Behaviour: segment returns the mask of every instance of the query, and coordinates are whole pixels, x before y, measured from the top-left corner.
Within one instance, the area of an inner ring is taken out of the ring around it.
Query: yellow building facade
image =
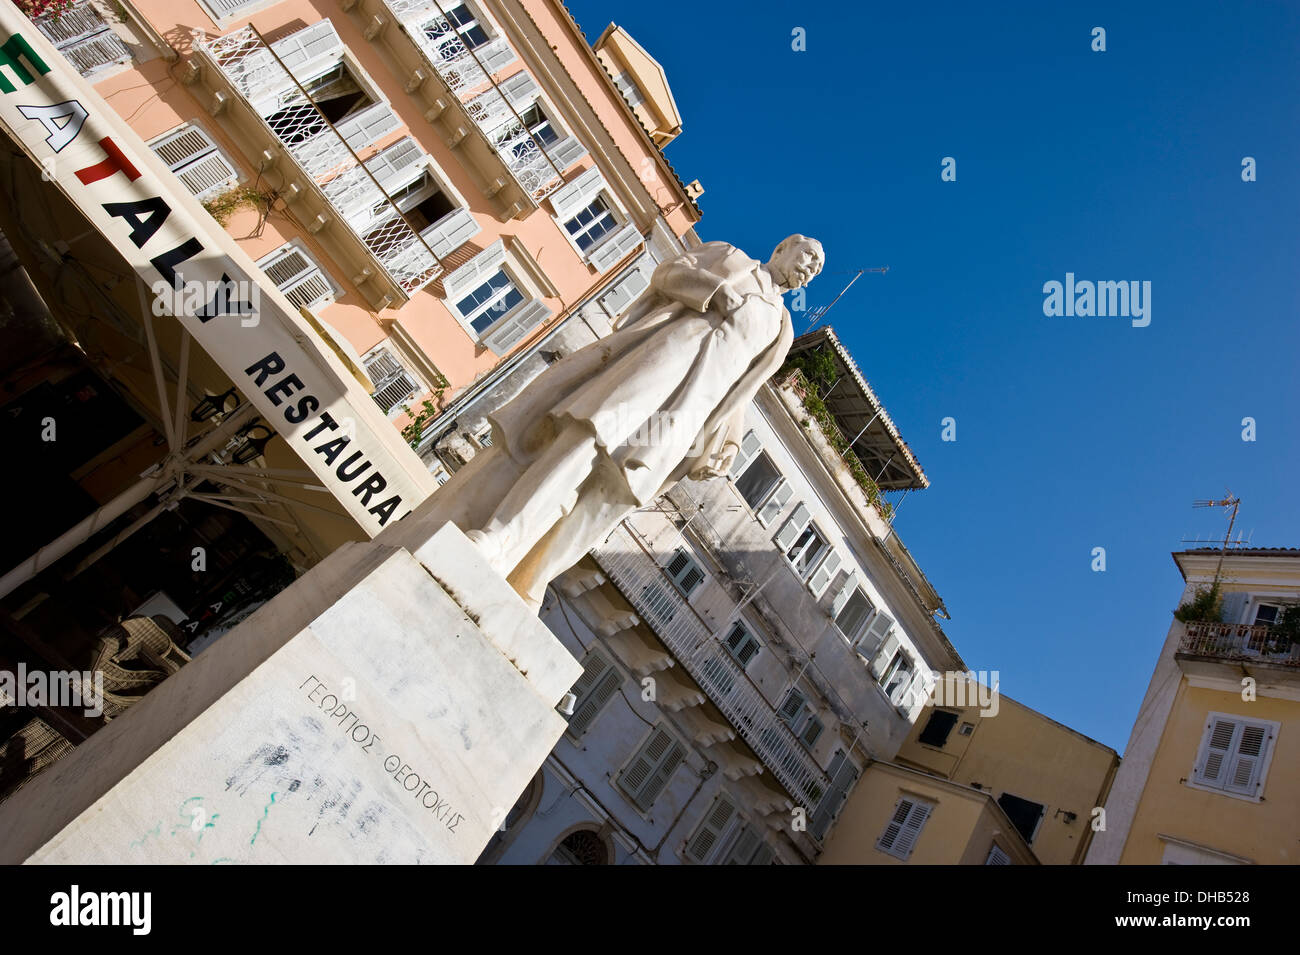
[[[1300,683],[1300,649],[1286,625],[1286,609],[1300,601],[1300,549],[1250,549],[1221,554],[1216,550],[1185,551],[1173,555],[1186,583],[1180,607],[1219,581],[1221,601],[1209,602],[1208,620],[1173,620],[1125,752],[1124,762],[1106,806],[1106,830],[1099,832],[1087,859],[1089,864],[1294,864],[1300,856]]]

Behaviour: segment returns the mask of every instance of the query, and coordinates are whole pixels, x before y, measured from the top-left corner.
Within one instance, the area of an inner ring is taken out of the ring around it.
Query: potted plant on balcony
[[[1222,622],[1223,598],[1220,581],[1216,579],[1207,587],[1198,587],[1191,598],[1174,611],[1174,617],[1182,623],[1201,622]]]

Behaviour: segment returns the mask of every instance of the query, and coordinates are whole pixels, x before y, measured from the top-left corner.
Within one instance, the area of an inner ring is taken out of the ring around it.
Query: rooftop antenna
[[[1219,579],[1223,561],[1226,554],[1226,550],[1230,543],[1241,544],[1241,540],[1231,542],[1231,536],[1240,503],[1240,498],[1233,496],[1229,489],[1225,488],[1225,498],[1218,500],[1198,500],[1193,503],[1193,507],[1218,507],[1231,508],[1231,514],[1220,552],[1219,560],[1216,568],[1215,581]]]
[[[883,274],[888,272],[889,266],[859,269],[852,273],[853,277],[833,300],[827,305],[815,307],[808,312],[809,325],[806,331],[811,331],[859,278],[866,272],[870,272]],[[849,274],[844,271],[830,274]]]

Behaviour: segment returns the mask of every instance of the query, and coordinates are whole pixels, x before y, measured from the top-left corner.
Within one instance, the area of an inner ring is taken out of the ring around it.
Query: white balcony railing
[[[770,704],[678,590],[639,537],[625,522],[592,554],[606,574],[708,696],[796,802],[813,814],[831,789],[829,779]]]
[[[409,295],[436,279],[443,271],[438,259],[363,168],[347,138],[354,128],[359,136],[366,131],[368,123],[381,122],[392,110],[382,102],[332,126],[313,102],[299,91],[282,99],[269,117],[253,105],[261,90],[298,84],[283,59],[295,52],[286,48],[283,56],[269,48],[250,26],[196,45],[201,55],[224,75],[331,205],[353,229],[347,212],[355,205],[353,193],[362,192],[374,200],[379,210],[360,231],[353,231],[394,283]]]
[[[466,32],[446,14],[452,0],[385,0],[386,6],[449,89],[523,191],[538,203],[564,183],[563,172],[586,153],[585,147],[572,136],[548,142],[528,128],[520,116],[528,102],[519,95],[525,88],[533,100],[538,89],[524,70],[497,84],[492,77],[518,59],[504,37],[497,36],[475,45],[468,42]]]
[[[1179,646],[1179,652],[1190,656],[1217,657],[1227,660],[1244,661],[1291,667],[1300,667],[1300,643],[1294,643],[1278,629],[1264,625],[1233,624],[1214,622],[1197,621],[1184,623],[1184,633]]]

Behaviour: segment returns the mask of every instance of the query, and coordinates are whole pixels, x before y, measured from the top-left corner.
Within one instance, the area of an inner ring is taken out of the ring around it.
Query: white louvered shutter
[[[779,714],[786,723],[792,724],[796,722],[802,712],[806,702],[806,698],[802,692],[792,687],[788,692],[779,709]]]
[[[438,258],[445,258],[480,232],[482,228],[475,216],[467,208],[457,208],[440,219],[422,234]]]
[[[402,122],[388,103],[377,103],[341,120],[335,124],[336,130],[354,150],[360,150],[378,141],[401,126]]]
[[[842,560],[836,551],[832,549],[823,560],[809,579],[807,585],[810,592],[816,597],[820,598],[840,567]]]
[[[546,149],[546,153],[555,167],[562,171],[571,166],[588,153],[586,147],[574,137],[569,136],[550,147]]]
[[[650,737],[620,776],[620,785],[640,810],[645,811],[650,808],[684,758],[685,752],[681,744],[666,730],[656,727]]]
[[[497,356],[503,356],[516,344],[527,336],[529,332],[547,320],[552,314],[551,309],[539,300],[532,300],[518,306],[501,321],[492,326],[480,339]]]
[[[643,244],[644,238],[634,223],[629,223],[604,241],[588,255],[589,262],[602,273],[611,268],[634,250]]]
[[[762,843],[761,837],[751,826],[746,825],[739,832],[727,856],[725,864],[736,865],[748,865]]]
[[[1253,796],[1255,795],[1264,757],[1271,734],[1268,727],[1260,724],[1244,723],[1237,737],[1232,759],[1225,777],[1225,788],[1231,791]]]
[[[220,193],[236,185],[238,181],[238,173],[204,130],[197,126],[187,125],[169,134],[153,144],[151,148],[168,166],[191,194],[201,198]]]
[[[556,219],[562,223],[571,218],[587,206],[605,187],[605,182],[600,172],[595,166],[586,170],[571,181],[554,190],[548,198]]]
[[[470,115],[485,133],[490,133],[505,122],[514,120],[516,114],[522,113],[540,94],[540,88],[527,71],[520,71],[502,81],[495,87],[470,100],[466,106]]]
[[[903,858],[910,856],[921,831],[930,814],[932,809],[931,805],[917,802],[913,804],[911,810],[903,823],[899,834],[894,846],[896,852]]]
[[[904,798],[899,800],[889,821],[877,844],[878,848],[897,855],[895,848],[904,826],[915,804],[910,800]]]
[[[730,470],[731,475],[735,477],[740,475],[753,457],[761,448],[761,442],[755,432],[751,430],[744,435]]]
[[[611,319],[617,318],[649,287],[655,263],[648,253],[638,258],[599,299],[601,306]]]
[[[837,617],[853,594],[857,586],[857,579],[856,572],[851,571],[840,585],[830,605],[830,610],[832,617]]]
[[[874,649],[884,640],[886,635],[894,625],[895,620],[887,613],[880,609],[873,618],[870,625],[858,643],[858,652],[865,656],[873,653]]]
[[[205,4],[219,17],[223,18],[232,16],[259,1],[257,0],[204,0]]]
[[[767,526],[778,517],[793,494],[793,488],[783,477],[773,492],[761,508],[757,516],[762,525]]]
[[[877,678],[881,676],[900,645],[900,641],[891,629],[879,650],[872,658],[870,668],[872,675]]]
[[[687,844],[685,851],[687,858],[696,863],[707,863],[715,848],[722,842],[730,827],[737,810],[735,805],[727,795],[720,794]]]
[[[331,21],[327,18],[310,25],[270,45],[283,63],[299,81],[310,77],[310,72],[304,68],[314,65],[319,61],[338,58],[342,53],[344,46]]]
[[[405,137],[378,153],[365,163],[366,167],[386,193],[391,194],[419,177],[427,167],[429,158],[412,137]]]
[[[1207,726],[1207,734],[1203,742],[1202,753],[1196,773],[1196,782],[1223,789],[1231,755],[1234,749],[1239,723],[1213,716]]]
[[[1011,865],[1010,856],[995,844],[991,849],[985,865]]]
[[[312,308],[333,297],[334,289],[317,264],[298,247],[290,245],[277,251],[258,264],[281,292],[297,307]]]
[[[503,241],[499,239],[467,263],[446,276],[443,281],[448,300],[455,300],[482,283],[502,267],[506,258],[506,252]]]
[[[488,73],[493,74],[499,72],[516,60],[515,52],[504,38],[498,37],[478,47],[474,52]]]
[[[774,541],[779,549],[783,552],[787,552],[807,526],[810,521],[810,511],[805,504],[800,503],[775,536]]]

